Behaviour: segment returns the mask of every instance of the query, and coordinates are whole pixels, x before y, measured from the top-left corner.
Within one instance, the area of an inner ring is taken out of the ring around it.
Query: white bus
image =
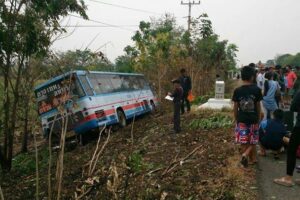
[[[153,111],[158,105],[158,101],[145,78],[142,74],[113,73],[109,72],[73,71],[52,79],[40,85],[35,88],[35,93],[38,105],[38,111],[42,122],[42,126],[45,136],[48,136],[52,127],[53,133],[60,133],[62,126],[62,117],[68,117],[67,131],[75,131],[76,134],[82,134],[102,126],[108,126],[117,124],[121,127],[126,126],[127,120],[140,115]]]

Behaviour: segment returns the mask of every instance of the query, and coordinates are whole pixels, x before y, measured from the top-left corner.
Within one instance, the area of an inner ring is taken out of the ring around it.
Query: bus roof
[[[46,81],[46,82],[41,84],[37,86],[36,86],[34,90],[37,90],[50,84],[67,76],[73,73],[76,73],[78,75],[84,75],[90,73],[102,74],[113,75],[119,75],[136,76],[144,76],[143,74],[133,73],[126,73],[112,72],[94,71],[90,71],[77,70],[73,71],[67,72],[61,75],[55,77],[50,80]]]

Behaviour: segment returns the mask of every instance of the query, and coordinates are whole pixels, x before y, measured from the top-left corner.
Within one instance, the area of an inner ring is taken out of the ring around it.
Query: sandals
[[[286,178],[281,178],[277,179],[274,179],[274,183],[278,184],[279,185],[287,187],[291,187],[295,185],[293,182],[289,182],[284,179]],[[300,179],[299,182],[300,184]]]
[[[248,166],[248,159],[244,156],[242,156],[242,158],[240,162],[244,168],[247,168]]]

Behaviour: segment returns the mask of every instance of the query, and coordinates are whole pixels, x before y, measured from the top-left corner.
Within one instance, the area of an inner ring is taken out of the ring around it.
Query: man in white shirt
[[[265,80],[264,75],[264,70],[265,69],[261,68],[260,67],[259,72],[256,78],[258,88],[259,87],[262,91],[263,89]]]

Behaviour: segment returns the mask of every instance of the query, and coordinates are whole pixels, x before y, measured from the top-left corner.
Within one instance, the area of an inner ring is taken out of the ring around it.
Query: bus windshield
[[[55,81],[36,90],[35,89],[35,94],[37,99],[38,107],[38,111],[40,115],[50,111],[65,103],[67,101],[74,97],[80,97],[85,96],[85,94],[75,74],[70,75],[72,76],[69,75]]]

